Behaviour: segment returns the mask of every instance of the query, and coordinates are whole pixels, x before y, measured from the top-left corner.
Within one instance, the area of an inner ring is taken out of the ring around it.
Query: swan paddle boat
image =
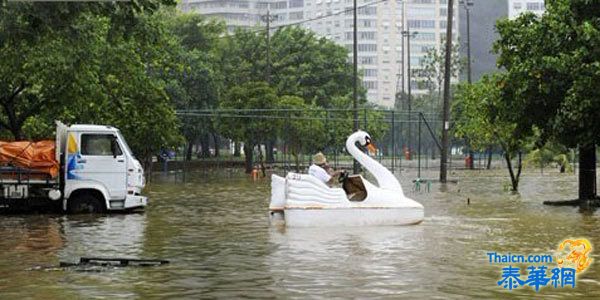
[[[380,225],[408,225],[421,223],[424,217],[424,207],[419,203],[406,197],[398,180],[389,170],[360,150],[357,144],[368,149],[372,153],[377,150],[372,144],[369,134],[363,131],[357,131],[348,137],[346,141],[346,149],[352,156],[374,176],[377,181],[377,185],[368,181],[360,175],[341,176],[342,188],[331,188],[317,178],[307,174],[289,173],[285,178],[272,174],[271,183],[270,218],[273,223],[284,222],[287,227],[351,226]]]

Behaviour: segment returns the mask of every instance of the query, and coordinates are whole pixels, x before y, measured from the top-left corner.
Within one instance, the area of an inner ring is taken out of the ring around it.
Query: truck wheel
[[[98,198],[91,194],[87,193],[82,194],[78,195],[72,199],[69,199],[68,204],[68,211],[75,214],[92,213],[105,213],[105,208],[102,202]]]

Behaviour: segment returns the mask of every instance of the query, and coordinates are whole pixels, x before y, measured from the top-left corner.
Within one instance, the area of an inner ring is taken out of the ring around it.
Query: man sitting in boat
[[[324,154],[319,152],[313,156],[313,164],[309,167],[308,174],[313,176],[317,178],[326,184],[331,187],[335,183],[336,179],[344,172],[342,171],[334,171],[327,163],[326,158]]]

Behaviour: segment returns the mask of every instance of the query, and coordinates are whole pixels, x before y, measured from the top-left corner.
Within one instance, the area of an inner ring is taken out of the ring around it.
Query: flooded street
[[[412,185],[407,178],[417,177],[414,173],[402,174],[405,193],[425,205],[425,222],[415,226],[395,227],[288,229],[269,226],[267,210],[270,189],[268,179],[255,182],[243,175],[214,178],[188,176],[185,184],[177,181],[172,175],[156,175],[146,192],[151,201],[145,213],[103,216],[1,216],[0,221],[0,299],[31,298],[60,299],[97,298],[117,299],[231,297],[320,298],[362,298],[382,296],[425,299],[469,298],[518,298],[537,295],[531,287],[523,287],[510,291],[497,286],[504,266],[488,264],[487,252],[530,254],[535,253],[552,253],[565,238],[586,237],[595,246],[592,265],[583,275],[578,276],[576,289],[545,287],[537,294],[546,298],[600,297],[600,212],[580,212],[579,208],[543,206],[543,200],[563,200],[576,198],[576,176],[559,174],[543,175],[532,170],[523,175],[520,195],[510,194],[500,182],[508,182],[505,170],[458,172],[451,175],[460,182],[443,187],[434,183],[430,192],[410,193]],[[83,256],[146,258],[168,259],[172,262],[166,266],[88,269],[74,268],[54,268],[61,262],[76,262]]]

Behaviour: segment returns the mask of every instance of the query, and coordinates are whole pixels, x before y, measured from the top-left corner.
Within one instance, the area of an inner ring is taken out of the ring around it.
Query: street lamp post
[[[467,80],[470,85],[472,82],[471,55],[470,31],[470,7],[474,5],[473,1],[467,0],[462,0],[458,3],[462,5],[466,12],[467,46]],[[474,153],[472,149],[468,140],[467,139],[468,153],[470,159],[467,164],[468,169],[474,169],[473,159]]]
[[[401,66],[402,70],[401,74],[402,78],[401,88],[402,92],[402,97],[404,97],[405,91],[405,84],[404,82],[406,77],[405,76],[405,56],[404,49],[405,51],[404,34],[404,27],[402,33],[401,31],[402,37],[401,41],[402,53]]]
[[[354,79],[353,84],[353,130],[354,132],[358,131],[358,69],[358,58],[357,54],[358,48],[357,41],[358,37],[357,32],[357,0],[354,0],[353,3],[353,75]],[[353,162],[353,173],[357,174],[359,170],[358,162],[355,159]]]
[[[474,5],[473,1],[467,0],[461,0],[459,3],[464,7],[466,14],[467,37],[467,79],[469,84],[472,83],[471,61],[471,53],[470,32],[470,7]]]
[[[411,32],[407,21],[406,30],[402,31],[402,36],[406,37],[407,53],[407,81],[408,93],[407,97],[408,111],[408,149],[410,154],[412,147],[412,142],[411,138],[412,138],[411,130],[412,124],[411,125],[412,113],[412,100],[411,83],[412,79],[411,68],[410,45],[410,39],[419,33],[417,32]],[[404,46],[403,49],[404,52]]]

